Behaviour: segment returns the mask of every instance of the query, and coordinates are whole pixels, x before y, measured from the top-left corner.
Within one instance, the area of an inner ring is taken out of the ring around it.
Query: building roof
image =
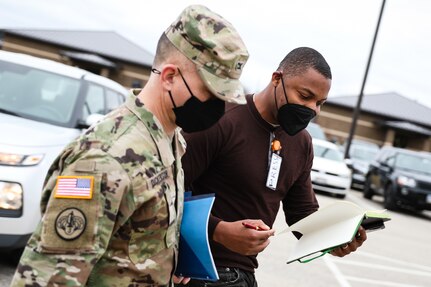
[[[361,111],[385,117],[392,120],[405,121],[431,127],[431,109],[415,101],[396,93],[384,93],[380,94],[371,94],[362,96]],[[354,109],[356,107],[358,96],[343,96],[339,97],[329,97],[327,103],[334,105],[350,108]]]
[[[380,123],[384,126],[390,127],[395,129],[413,132],[424,135],[429,136],[431,136],[431,130],[422,127],[408,122],[398,121],[387,121]]]
[[[153,62],[154,56],[150,53],[136,44],[130,41],[113,31],[85,31],[63,30],[41,30],[19,29],[5,29],[4,32],[11,34],[46,42],[63,46],[95,54],[113,59],[117,59],[150,67]]]
[[[108,60],[96,54],[91,53],[87,53],[68,51],[61,51],[60,53],[73,59],[80,60],[92,63],[111,68],[115,68],[117,65],[111,61]]]

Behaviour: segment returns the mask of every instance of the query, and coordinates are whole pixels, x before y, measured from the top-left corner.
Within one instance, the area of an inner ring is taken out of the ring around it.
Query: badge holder
[[[280,141],[275,139],[275,137],[273,133],[271,133],[271,142],[269,154],[269,168],[267,177],[266,186],[267,187],[273,190],[276,190],[278,180],[282,161],[282,157],[279,154],[282,147]]]

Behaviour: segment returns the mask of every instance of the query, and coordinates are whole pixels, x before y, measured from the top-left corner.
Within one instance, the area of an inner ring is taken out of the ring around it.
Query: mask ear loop
[[[277,111],[278,109],[278,105],[276,95],[276,86],[274,86],[274,98],[276,106]]]
[[[195,97],[192,92],[184,78],[179,68],[177,68],[180,75],[185,85],[192,97]]]
[[[178,107],[176,106],[174,101],[173,98],[173,97],[170,90],[169,89],[168,93],[170,97],[172,103],[175,109],[176,108]]]
[[[280,72],[281,76],[281,80],[284,94],[285,98],[287,103],[289,103],[288,101],[287,94],[285,88],[283,77],[283,75],[281,71]]]

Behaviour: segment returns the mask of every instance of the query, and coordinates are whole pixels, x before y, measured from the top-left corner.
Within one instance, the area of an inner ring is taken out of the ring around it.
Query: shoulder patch
[[[55,192],[54,194],[55,198],[62,198],[83,199],[91,199],[93,195],[93,190],[94,176],[58,176],[55,188]]]
[[[58,215],[55,221],[55,230],[58,236],[62,239],[68,241],[76,239],[82,235],[86,228],[87,224],[87,220],[85,215],[80,209],[71,207],[73,208],[67,208],[61,211]]]

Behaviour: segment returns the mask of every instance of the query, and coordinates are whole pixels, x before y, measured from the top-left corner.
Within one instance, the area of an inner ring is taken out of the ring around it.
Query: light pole
[[[352,139],[356,129],[357,121],[360,112],[364,89],[366,82],[370,65],[372,58],[377,37],[385,5],[386,0],[383,0],[375,32],[367,64],[362,84],[360,92],[353,116],[352,123],[346,145],[344,157],[349,159],[349,152],[351,144]]]

